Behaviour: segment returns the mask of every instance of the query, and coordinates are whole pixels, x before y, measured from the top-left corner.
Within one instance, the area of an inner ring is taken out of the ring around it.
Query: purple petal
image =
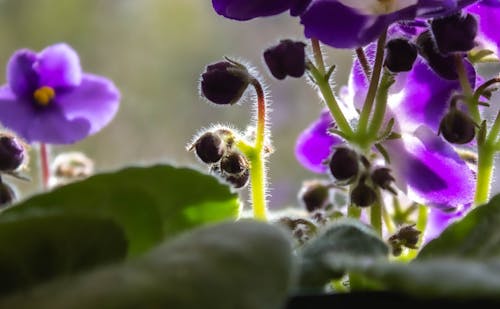
[[[427,226],[426,227],[424,237],[424,244],[438,237],[449,225],[465,216],[471,208],[471,204],[468,204],[453,210],[446,211],[435,208],[431,208],[429,213]]]
[[[479,0],[419,0],[418,5],[418,11],[417,15],[422,18],[428,18],[443,17],[457,12],[461,9]]]
[[[337,48],[354,48],[366,45],[371,42],[377,39],[384,30],[392,23],[398,20],[411,19],[415,16],[416,10],[416,6],[411,6],[396,12],[384,15],[365,15],[355,9],[338,2],[330,0],[319,0],[313,2],[307,9],[301,17],[301,22],[304,26],[305,30],[305,36],[309,38],[316,38],[324,43]]]
[[[449,106],[451,96],[456,92],[460,91],[461,87],[458,81],[450,81],[442,78],[432,71],[422,59],[419,59],[406,77],[406,84],[402,91],[399,95],[390,97],[390,103],[400,123],[404,123],[408,130],[413,130],[423,124],[429,127],[436,132],[439,126],[441,120]],[[474,86],[476,77],[473,67],[467,62],[470,83]]]
[[[14,53],[14,54],[9,60],[7,67],[7,80],[12,90],[17,96],[25,98],[31,98],[33,91],[39,86],[39,78],[37,73],[34,68],[37,57],[36,53],[27,49],[23,49]]]
[[[390,156],[392,169],[396,178],[396,184],[414,201],[442,209],[450,209],[472,203],[474,191],[475,177],[473,172],[448,143],[445,142],[427,127],[421,126],[411,135],[404,135],[404,140],[394,140],[385,142],[384,144]]]
[[[318,173],[326,173],[327,167],[324,163],[330,155],[332,146],[341,143],[341,139],[335,136],[328,134],[328,128],[332,125],[333,121],[330,113],[325,109],[321,114],[320,118],[314,122],[299,135],[295,149],[295,153],[298,160],[303,166],[312,171]]]
[[[38,60],[36,65],[36,69],[40,77],[40,86],[49,86],[53,88],[58,88],[75,87],[79,85],[82,79],[82,71],[78,55],[70,46],[64,43],[60,43],[47,47],[38,54]]]
[[[500,50],[500,32],[497,30],[500,29],[500,1],[491,2],[491,3],[485,1],[480,4],[474,5],[468,8],[467,7],[467,12],[474,14],[478,17],[479,27],[479,34],[477,39],[484,44],[488,49],[488,45],[492,45],[494,50],[492,50],[498,54]]]
[[[36,141],[45,143],[60,144],[72,143],[87,136],[90,128],[88,121],[84,119],[80,119],[68,120],[58,106],[54,104],[42,109],[33,104],[30,100],[19,99],[7,85],[0,88],[0,109],[3,111],[0,114],[0,122],[7,128],[12,130],[27,141],[31,143]]]
[[[80,86],[72,90],[57,97],[57,102],[65,116],[70,121],[84,120],[89,124],[89,128],[88,134],[93,134],[99,131],[111,121],[115,115],[118,109],[120,97],[120,93],[111,80],[105,78],[89,74],[84,74]]]
[[[289,9],[292,4],[293,0],[251,0],[253,1],[245,0],[212,0],[212,4],[215,10],[218,14],[231,19],[243,21],[258,17],[262,17],[280,14],[281,13]]]

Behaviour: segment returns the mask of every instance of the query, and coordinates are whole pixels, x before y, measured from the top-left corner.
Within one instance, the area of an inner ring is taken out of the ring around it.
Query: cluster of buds
[[[28,161],[27,148],[26,144],[16,136],[6,133],[0,133],[0,173],[12,175],[21,178],[17,173],[26,168],[26,162]],[[11,185],[7,183],[0,177],[0,206],[5,206],[11,204],[16,198],[15,191]]]
[[[396,190],[391,186],[395,180],[391,173],[390,169],[383,167],[372,166],[367,158],[352,149],[345,147],[339,147],[334,150],[328,164],[330,172],[339,185],[352,185],[351,195],[350,193],[351,202],[359,207],[367,207],[372,205],[377,199],[377,189],[383,189],[388,191],[395,195],[397,194]]]
[[[249,163],[247,158],[234,146],[235,136],[233,132],[227,128],[221,128],[210,131],[206,131],[195,140],[188,148],[189,151],[194,150],[195,154],[203,163],[207,164],[212,172],[218,175],[234,188],[237,189],[241,188],[248,184],[249,178]]]
[[[389,237],[388,241],[392,248],[392,252],[395,257],[401,255],[403,248],[418,249],[417,245],[419,240],[419,237],[421,233],[419,230],[415,229],[415,224],[407,226],[401,227],[395,234]]]

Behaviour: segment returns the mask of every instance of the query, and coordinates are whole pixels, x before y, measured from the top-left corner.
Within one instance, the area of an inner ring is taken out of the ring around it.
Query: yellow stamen
[[[33,93],[33,97],[36,102],[37,103],[42,106],[47,106],[52,100],[55,96],[55,91],[52,87],[44,86],[39,88]]]

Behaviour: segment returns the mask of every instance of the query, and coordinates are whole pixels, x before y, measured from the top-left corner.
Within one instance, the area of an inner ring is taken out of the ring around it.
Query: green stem
[[[492,177],[494,165],[494,160],[495,150],[494,146],[489,143],[487,140],[484,144],[478,146],[478,155],[477,176],[475,197],[474,201],[474,205],[477,206],[483,204],[487,202],[489,198],[490,188]]]
[[[255,219],[260,220],[267,221],[266,191],[267,185],[266,186],[264,149],[264,143],[266,136],[266,106],[264,90],[258,80],[254,79],[252,82],[257,95],[257,110],[255,144],[249,148],[247,144],[242,150],[247,157],[250,163],[251,198],[252,202],[254,217]]]
[[[338,103],[334,95],[328,80],[326,80],[324,74],[321,74],[321,72],[313,66],[310,65],[308,68],[316,83],[331,114],[335,121],[338,128],[347,136],[352,136],[353,132]]]
[[[321,74],[324,75],[326,71],[324,62],[323,55],[320,44],[318,39],[312,38],[311,39],[311,43],[314,57],[316,66]]]
[[[381,200],[382,211],[382,215],[383,221],[386,227],[389,234],[393,234],[395,231],[395,227],[393,221],[393,220],[387,209],[385,203],[384,205],[383,200]]]
[[[481,118],[478,107],[477,102],[474,101],[474,92],[471,85],[469,81],[468,75],[464,65],[463,58],[459,53],[455,57],[455,63],[457,72],[462,90],[466,98],[467,107],[472,118],[475,122],[479,124],[481,122]]]
[[[377,233],[380,236],[382,236],[382,207],[380,202],[376,201],[370,208],[370,222],[373,228]],[[381,197],[379,193],[378,199],[382,198]]]
[[[350,218],[359,219],[361,215],[361,208],[358,207],[353,205],[349,205],[348,208],[348,217]]]
[[[378,40],[374,65],[370,83],[360,116],[358,127],[358,132],[362,135],[366,132],[369,118],[375,98],[378,86],[383,65],[384,52],[385,44],[388,32],[384,31]]]
[[[376,103],[374,112],[370,126],[368,131],[372,138],[376,138],[381,127],[385,116],[388,98],[389,91],[390,87],[394,84],[394,80],[393,76],[390,72],[386,71],[383,75],[380,84],[376,97]]]

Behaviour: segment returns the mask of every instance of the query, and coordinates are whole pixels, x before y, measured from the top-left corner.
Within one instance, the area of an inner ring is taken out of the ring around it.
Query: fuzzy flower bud
[[[198,138],[194,144],[194,147],[196,154],[200,160],[207,164],[214,163],[220,161],[225,152],[225,144],[223,140],[216,134],[211,132],[205,132],[202,136]]]
[[[416,59],[418,54],[416,45],[405,39],[401,38],[397,38],[389,41],[386,46],[387,51],[384,65],[392,72],[396,73],[401,72],[406,72],[411,70]]]
[[[13,136],[6,135],[2,135],[0,138],[0,171],[7,172],[13,171],[19,168],[23,163],[25,159],[26,155],[26,151],[24,146],[22,142],[17,138]]]
[[[303,184],[301,191],[299,193],[299,199],[306,208],[308,212],[313,212],[320,209],[324,208],[327,204],[329,200],[329,189],[331,188],[320,181],[308,181]]]
[[[442,134],[442,135],[448,142],[456,144],[464,144],[468,143],[472,141],[475,135],[475,125],[471,118],[464,112],[453,107],[452,107],[448,113],[444,116],[440,123],[439,130],[438,134]]]
[[[264,60],[272,75],[279,80],[283,80],[287,75],[292,77],[299,78],[305,73],[305,48],[306,44],[286,39],[288,40],[281,40],[278,45],[268,48],[264,53]]]
[[[454,55],[442,55],[439,51],[434,40],[430,31],[426,31],[418,36],[416,43],[418,47],[419,54],[426,59],[430,67],[440,76],[445,79],[450,80],[457,80],[458,76],[455,63]]]
[[[393,177],[389,168],[385,168],[381,167],[383,168],[378,168],[374,170],[371,174],[371,178],[374,184],[383,189],[387,190],[396,195],[397,193],[393,187],[392,189],[392,184],[395,180],[395,178]]]
[[[438,49],[442,54],[446,54],[456,52],[466,52],[472,49],[475,45],[474,41],[478,31],[478,23],[475,17],[470,14],[463,15],[459,13],[460,14],[455,14],[442,18],[431,20],[431,27]]]
[[[352,190],[351,195],[351,202],[358,206],[359,207],[367,207],[372,205],[376,201],[377,197],[376,193],[371,187],[367,186],[364,182],[361,182]]]
[[[201,94],[214,103],[220,105],[232,105],[239,101],[252,79],[246,68],[242,65],[235,62],[225,61],[221,61],[207,66],[206,70],[201,77]]]
[[[333,176],[336,180],[349,182],[355,179],[358,174],[359,170],[359,163],[360,159],[358,155],[354,150],[348,148],[342,147],[336,149],[331,158],[329,164],[330,171]]]

